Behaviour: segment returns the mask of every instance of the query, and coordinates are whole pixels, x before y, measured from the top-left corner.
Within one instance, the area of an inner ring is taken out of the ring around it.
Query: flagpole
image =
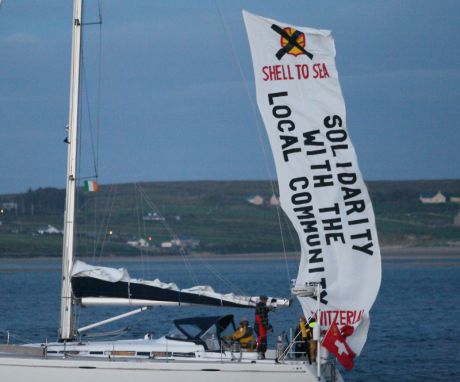
[[[317,307],[316,320],[316,324],[314,328],[314,331],[316,331],[317,343],[317,377],[319,381],[321,377],[321,353],[320,349],[321,345],[320,341],[321,331],[320,309],[321,291],[321,284],[319,283],[318,282],[316,291],[317,295]]]

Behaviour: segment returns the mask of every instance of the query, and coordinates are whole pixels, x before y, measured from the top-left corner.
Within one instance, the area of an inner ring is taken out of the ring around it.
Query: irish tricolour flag
[[[99,191],[99,187],[96,181],[91,181],[85,180],[84,183],[84,191],[89,192],[97,192]]]

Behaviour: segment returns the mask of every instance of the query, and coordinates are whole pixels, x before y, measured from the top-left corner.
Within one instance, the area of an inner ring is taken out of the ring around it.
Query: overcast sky
[[[81,176],[93,176],[91,140],[99,136],[99,147],[94,147],[99,165],[100,183],[144,181],[205,179],[267,179],[275,174],[270,160],[267,168],[255,125],[261,119],[251,106],[255,98],[250,54],[240,9],[293,24],[332,30],[336,41],[338,70],[347,108],[348,129],[356,149],[365,180],[459,178],[460,160],[460,73],[459,24],[460,1],[387,0],[383,1],[324,1],[276,0],[244,1],[102,0],[103,27],[86,25],[84,43],[85,86],[83,139],[84,144]],[[63,142],[67,122],[72,5],[70,0],[3,0],[0,10],[0,193],[23,192],[29,188],[65,186],[66,146]],[[86,22],[96,21],[98,17],[98,0],[86,0]],[[242,77],[237,62],[242,65]],[[250,100],[245,87],[250,88]],[[263,145],[268,143],[264,134]]]

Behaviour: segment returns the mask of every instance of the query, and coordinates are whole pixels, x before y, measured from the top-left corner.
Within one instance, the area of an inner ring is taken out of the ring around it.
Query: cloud
[[[356,74],[344,75],[343,77],[350,79],[400,79],[417,78],[415,79],[424,78],[435,78],[440,79],[445,78],[460,79],[460,69],[452,68],[441,68],[439,69],[411,69],[388,71],[384,71],[372,72]]]
[[[13,44],[30,45],[34,45],[40,43],[40,39],[36,36],[32,34],[26,33],[16,33],[0,38],[0,42],[6,44]]]

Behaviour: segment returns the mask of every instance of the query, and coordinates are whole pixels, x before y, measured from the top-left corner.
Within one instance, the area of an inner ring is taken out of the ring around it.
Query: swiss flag
[[[338,360],[346,369],[351,370],[354,366],[354,360],[355,354],[350,348],[346,342],[344,336],[342,335],[335,322],[334,322],[326,334],[321,344],[324,347],[337,357]]]

